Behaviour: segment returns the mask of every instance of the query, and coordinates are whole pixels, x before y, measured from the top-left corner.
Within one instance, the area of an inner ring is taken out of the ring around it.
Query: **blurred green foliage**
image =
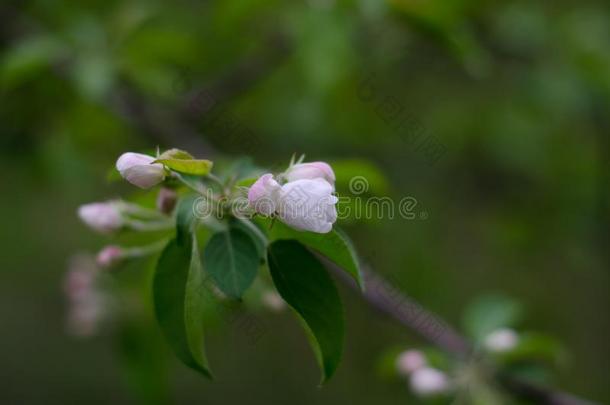
[[[471,298],[492,291],[516,296],[526,309],[525,327],[558,336],[571,355],[555,383],[594,400],[609,401],[608,376],[608,272],[610,88],[610,12],[605,1],[554,2],[451,0],[314,0],[294,2],[263,0],[191,1],[9,1],[0,4],[0,137],[2,201],[0,296],[2,403],[131,402],[132,398],[119,374],[130,373],[131,360],[146,355],[134,349],[134,336],[146,334],[146,325],[122,332],[123,359],[112,356],[114,334],[108,331],[90,342],[74,341],[65,336],[60,282],[69,255],[81,246],[93,251],[104,243],[78,223],[74,212],[79,203],[127,193],[130,188],[121,182],[104,184],[108,169],[122,151],[174,146],[222,162],[222,155],[251,155],[257,164],[282,170],[293,153],[336,162],[342,190],[354,159],[366,162],[361,174],[369,179],[371,195],[414,196],[429,216],[424,220],[382,220],[350,225],[350,232],[367,262],[400,282],[400,287],[457,326]],[[209,402],[312,403],[393,403],[409,397],[402,384],[388,385],[377,378],[376,359],[388,346],[418,344],[416,338],[369,309],[345,289],[347,334],[345,361],[330,386],[316,391],[317,370],[304,340],[287,315],[267,319],[268,332],[254,347],[227,325],[208,340],[219,381],[210,384],[177,367],[169,395],[178,403],[206,398]],[[145,399],[166,396],[155,374],[132,377]],[[447,148],[434,165],[418,142],[423,137]],[[212,95],[213,109],[194,108],[188,103],[202,88]],[[363,90],[373,90],[373,100],[362,98]],[[405,116],[410,125],[395,129]]]

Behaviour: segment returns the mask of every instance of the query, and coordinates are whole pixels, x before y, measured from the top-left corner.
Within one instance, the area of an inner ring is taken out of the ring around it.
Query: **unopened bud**
[[[119,208],[119,204],[111,201],[112,202],[103,202],[86,204],[79,207],[78,211],[78,215],[83,222],[91,228],[102,233],[110,233],[119,229],[123,226],[124,222]]]
[[[156,159],[153,157],[148,155],[130,152],[127,152],[120,156],[116,163],[116,169],[120,172],[121,176],[131,183],[141,188],[146,189],[152,187],[165,179],[165,170],[162,164],[156,163],[151,163]]]
[[[103,248],[98,254],[96,258],[96,263],[102,268],[107,268],[111,267],[119,262],[123,259],[124,255],[123,249],[120,246],[111,245]]]
[[[301,163],[295,164],[289,167],[284,174],[284,176],[288,182],[305,179],[315,179],[320,178],[326,180],[334,188],[336,178],[334,172],[329,164],[325,162],[310,162],[306,163]]]

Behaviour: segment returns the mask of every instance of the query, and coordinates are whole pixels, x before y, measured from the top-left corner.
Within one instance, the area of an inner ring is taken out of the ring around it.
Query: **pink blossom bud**
[[[286,303],[277,292],[273,291],[265,291],[262,296],[262,301],[265,306],[269,309],[275,312],[279,312],[283,311],[286,307]]]
[[[116,264],[122,260],[124,256],[123,250],[118,246],[111,245],[103,248],[98,254],[96,258],[97,264],[102,268],[108,268]]]
[[[91,203],[80,206],[78,210],[78,215],[83,222],[96,231],[103,233],[110,233],[119,229],[123,226],[123,220],[118,203],[113,202],[106,202],[102,203]]]
[[[416,370],[411,374],[410,383],[411,390],[417,395],[421,397],[426,397],[439,395],[447,392],[450,388],[450,383],[445,373],[434,368],[424,367]]]
[[[427,362],[425,357],[421,351],[415,350],[408,350],[401,353],[398,357],[396,362],[396,366],[399,374],[403,376],[407,376],[412,373],[416,370],[426,366]]]
[[[153,157],[148,155],[130,152],[127,152],[120,156],[116,163],[116,169],[120,172],[121,176],[131,183],[141,188],[146,189],[152,187],[165,179],[165,170],[162,164],[157,163],[153,164],[151,163],[156,159]]]
[[[332,194],[333,190],[332,185],[320,177],[315,179],[305,179],[289,182],[282,186],[279,199],[279,204],[277,209],[279,218],[285,223],[298,230],[309,231],[319,233],[327,233],[331,231],[334,223],[337,219],[336,203],[338,202],[338,198]]]
[[[334,172],[329,164],[322,162],[311,162],[309,163],[301,163],[293,165],[284,173],[284,176],[288,182],[304,179],[312,179],[321,178],[325,180],[334,188],[336,178]]]
[[[162,187],[159,191],[156,203],[157,209],[161,212],[165,214],[170,214],[173,210],[176,204],[177,200],[177,195],[176,191],[166,187]]]
[[[488,350],[492,352],[496,352],[500,353],[509,351],[516,347],[518,342],[519,338],[517,334],[514,330],[506,328],[498,329],[492,332],[485,338],[484,345]]]
[[[273,178],[272,174],[263,174],[250,188],[248,194],[248,199],[250,204],[255,211],[256,212],[268,216],[276,212],[278,204],[278,200],[281,188],[278,182]]]

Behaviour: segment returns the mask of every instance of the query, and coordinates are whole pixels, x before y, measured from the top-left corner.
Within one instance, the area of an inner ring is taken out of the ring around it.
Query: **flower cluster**
[[[264,174],[251,187],[248,194],[248,199],[254,211],[261,215],[277,217],[283,222],[299,230],[320,233],[328,233],[337,219],[336,205],[339,199],[334,195],[335,187],[335,175],[332,169],[327,163],[321,162],[291,164],[287,171],[274,178],[273,174]]]
[[[407,350],[399,355],[396,361],[396,366],[397,370],[400,375],[409,379],[409,385],[413,393],[420,397],[433,397],[448,393],[452,387],[450,379],[444,372],[429,365],[427,360],[423,353],[417,350]]]

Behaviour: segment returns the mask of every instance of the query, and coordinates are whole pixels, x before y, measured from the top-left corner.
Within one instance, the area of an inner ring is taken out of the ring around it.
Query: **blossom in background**
[[[335,177],[331,167],[323,162],[315,162],[311,163],[300,163],[292,166],[277,178],[288,180],[282,185],[270,174],[263,174],[251,187],[248,194],[249,203],[256,212],[268,216],[276,214],[281,221],[299,230],[326,233],[331,231],[333,225],[337,218],[336,205],[339,199],[333,194]]]
[[[138,153],[128,152],[120,156],[116,163],[116,169],[120,172],[121,176],[131,183],[141,188],[146,189],[152,187],[161,182],[165,179],[166,173],[162,164],[158,163],[151,163],[156,160],[153,156]]]
[[[64,292],[68,302],[67,323],[68,332],[76,336],[84,337],[94,335],[97,331],[100,323],[106,315],[106,297],[96,286],[97,277],[99,272],[92,258],[87,255],[77,255],[70,260],[69,269],[64,280]]]
[[[518,334],[514,330],[507,328],[502,328],[493,331],[485,337],[484,344],[485,348],[490,351],[500,353],[509,351],[516,347],[518,343],[519,339]]]
[[[96,263],[102,268],[107,268],[111,267],[121,261],[124,257],[124,253],[122,248],[114,245],[110,245],[105,247],[97,254],[96,259]]]
[[[124,225],[124,221],[122,215],[119,202],[111,201],[109,202],[101,202],[86,204],[79,207],[78,211],[78,215],[81,220],[91,228],[102,233],[110,233],[119,229]]]
[[[421,351],[417,350],[408,350],[399,354],[396,361],[396,367],[399,374],[406,377],[417,370],[427,365],[426,359],[424,355]]]
[[[326,180],[334,189],[336,177],[330,165],[324,162],[311,162],[307,163],[300,163],[290,166],[283,174],[284,178],[289,182],[305,179],[315,179],[320,178]]]
[[[415,370],[410,377],[410,388],[415,394],[421,397],[427,397],[440,395],[446,393],[450,390],[451,386],[450,382],[446,374],[439,370],[429,367],[425,367]]]

